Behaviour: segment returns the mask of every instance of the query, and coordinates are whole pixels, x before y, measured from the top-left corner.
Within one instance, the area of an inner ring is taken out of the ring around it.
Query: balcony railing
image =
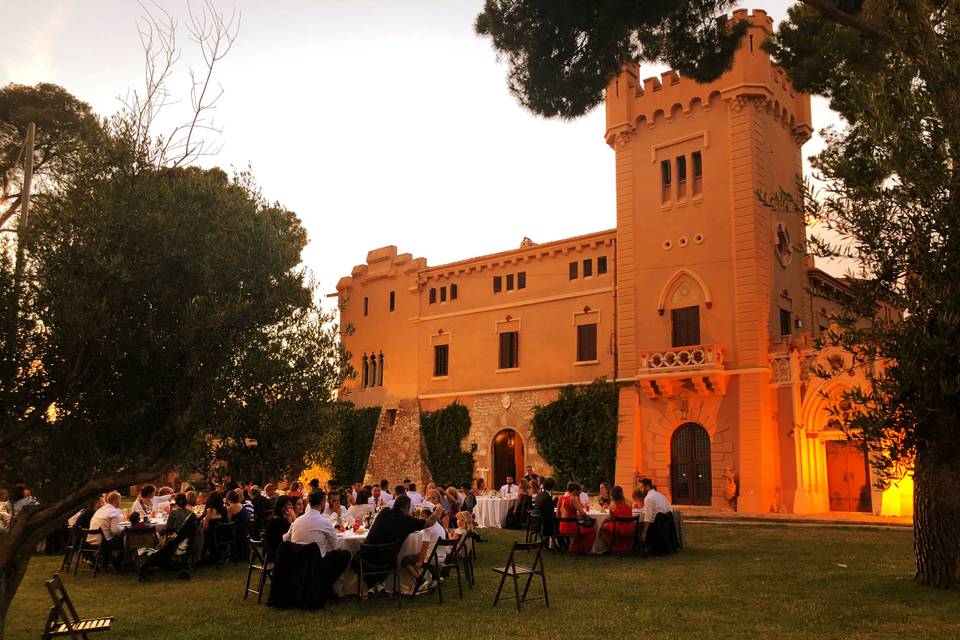
[[[695,345],[642,352],[640,356],[640,364],[639,369],[651,372],[674,372],[723,369],[723,349],[718,345]]]

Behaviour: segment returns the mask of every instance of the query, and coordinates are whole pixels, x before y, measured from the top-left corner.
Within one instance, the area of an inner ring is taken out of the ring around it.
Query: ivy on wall
[[[313,456],[311,461],[329,469],[333,481],[337,484],[345,484],[363,481],[381,411],[380,407],[370,407],[358,408],[349,403],[340,403],[331,412],[327,429]]]
[[[442,409],[432,412],[420,412],[420,428],[425,449],[423,457],[434,481],[445,486],[453,485],[458,486],[465,482],[471,482],[475,461],[472,453],[463,451],[460,445],[471,429],[471,421],[468,409],[463,405],[456,402]]]
[[[558,398],[551,403],[535,407],[532,422],[532,432],[539,452],[554,469],[554,476],[562,489],[569,482],[584,482],[592,489],[598,488],[600,482],[610,482],[614,479],[618,425],[618,388],[616,384],[599,379],[588,385],[568,386],[561,389]]]

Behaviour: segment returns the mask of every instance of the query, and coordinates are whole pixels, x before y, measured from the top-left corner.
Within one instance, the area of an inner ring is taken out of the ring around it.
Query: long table
[[[479,527],[502,528],[504,520],[507,514],[516,504],[517,498],[485,497],[477,497],[477,503],[473,511],[474,520]]]
[[[341,597],[357,594],[359,576],[354,570],[351,563],[334,584],[334,592]],[[348,531],[338,534],[340,549],[349,551],[353,557],[360,552],[360,545],[366,540],[367,532],[357,533]],[[422,532],[414,532],[407,536],[402,545],[398,557],[398,561],[405,556],[412,555],[419,553],[422,542]],[[402,590],[405,587],[412,589],[415,580],[405,568],[398,568],[399,584]],[[384,585],[389,592],[392,588],[392,579],[388,579]]]

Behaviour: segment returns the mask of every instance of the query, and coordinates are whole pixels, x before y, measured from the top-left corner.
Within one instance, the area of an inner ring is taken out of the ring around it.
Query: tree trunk
[[[4,640],[5,634],[7,613],[26,572],[32,553],[35,544],[31,541],[21,545],[19,549],[10,549],[8,559],[0,569],[0,640]],[[39,626],[43,621],[37,620]]]
[[[945,589],[960,587],[960,490],[960,464],[938,464],[918,456],[915,467],[914,518],[914,542],[916,565],[916,582]]]

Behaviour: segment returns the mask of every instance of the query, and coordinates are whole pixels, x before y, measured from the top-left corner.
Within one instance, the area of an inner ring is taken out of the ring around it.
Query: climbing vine
[[[461,443],[471,429],[471,421],[468,409],[463,405],[455,402],[442,409],[432,412],[422,412],[420,418],[420,428],[425,449],[423,457],[434,481],[445,486],[450,485],[460,486],[460,484],[471,480],[475,462],[472,453],[463,451]]]

